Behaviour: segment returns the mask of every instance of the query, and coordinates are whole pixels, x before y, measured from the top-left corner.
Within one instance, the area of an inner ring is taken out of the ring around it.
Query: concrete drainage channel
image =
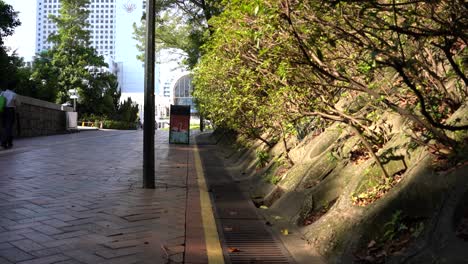
[[[252,202],[244,196],[239,188],[234,184],[222,184],[224,185],[212,186],[210,187],[215,203],[217,221],[225,258],[226,263],[239,264],[258,264],[262,263],[267,264],[273,263],[284,264],[294,263],[293,259],[283,245],[271,232],[269,228],[256,212],[256,209]]]

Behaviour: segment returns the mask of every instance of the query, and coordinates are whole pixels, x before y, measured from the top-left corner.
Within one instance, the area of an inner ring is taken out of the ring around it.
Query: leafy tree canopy
[[[21,24],[18,18],[18,13],[14,11],[13,7],[0,0],[0,70],[0,87],[4,88],[13,86],[17,82],[16,77],[16,72],[18,67],[22,65],[22,61],[13,51],[13,54],[9,54],[9,50],[4,46],[4,38],[13,34],[15,28]]]
[[[60,69],[57,80],[58,90],[57,103],[64,103],[68,98],[68,89],[78,88],[80,95],[86,89],[90,88],[86,83],[90,83],[95,76],[93,72],[97,71],[102,67],[107,66],[102,56],[98,56],[95,51],[90,45],[90,33],[87,29],[89,23],[85,22],[90,12],[86,8],[89,4],[89,0],[61,0],[62,5],[58,16],[50,15],[50,19],[56,23],[58,30],[57,34],[49,35],[49,39],[54,45],[51,51],[52,56],[51,63],[54,67]]]
[[[155,38],[157,50],[168,49],[175,49],[180,50],[185,58],[184,63],[187,67],[192,68],[197,62],[200,56],[200,46],[205,42],[206,38],[210,33],[210,28],[208,22],[211,18],[221,12],[222,1],[218,0],[166,0],[157,2],[156,11],[156,34]],[[137,47],[141,53],[138,57],[142,62],[144,58],[146,22],[144,17],[140,25],[134,24],[134,38],[140,43]]]
[[[222,14],[210,20],[213,34],[203,47],[204,55],[195,69],[195,94],[200,104],[200,110],[218,124],[258,138],[267,131],[278,133],[292,133],[307,120],[323,119],[343,122],[363,132],[372,140],[378,140],[383,136],[368,127],[372,114],[389,108],[412,121],[415,127],[423,128],[427,137],[436,139],[450,145],[454,144],[446,135],[446,131],[467,129],[467,127],[444,123],[446,119],[466,100],[468,94],[466,73],[467,37],[467,10],[464,1],[424,1],[400,3],[393,1],[349,1],[235,0],[229,2]]]
[[[12,35],[14,31],[14,28],[21,25],[21,23],[18,18],[18,12],[15,12],[12,6],[7,4],[2,0],[0,0],[0,46],[3,46],[4,43],[3,38]]]

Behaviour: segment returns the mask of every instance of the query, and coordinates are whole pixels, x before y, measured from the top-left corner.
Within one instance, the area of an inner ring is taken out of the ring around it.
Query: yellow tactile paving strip
[[[194,154],[196,173],[197,173],[198,183],[200,194],[200,199],[203,225],[205,237],[208,260],[208,264],[224,264],[224,259],[216,224],[214,217],[213,212],[211,201],[206,183],[205,177],[198,148],[195,143],[195,154]]]

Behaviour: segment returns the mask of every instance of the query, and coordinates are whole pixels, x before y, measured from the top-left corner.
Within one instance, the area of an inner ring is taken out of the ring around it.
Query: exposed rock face
[[[332,263],[352,263],[356,262],[371,263],[428,263],[435,260],[447,263],[456,263],[468,259],[467,242],[463,240],[464,224],[468,238],[468,168],[466,156],[451,166],[438,171],[434,169],[435,157],[427,146],[415,144],[410,135],[406,121],[396,114],[384,113],[370,128],[385,136],[384,143],[375,151],[389,177],[385,177],[375,160],[362,154],[367,151],[359,152],[360,140],[346,125],[335,123],[319,135],[310,135],[290,149],[288,153],[293,165],[285,167],[279,158],[286,148],[276,146],[270,153],[272,158],[266,169],[253,168],[254,151],[237,158],[238,165],[245,168],[252,182],[251,193],[259,203],[267,204],[270,215],[278,215],[299,229],[305,239]],[[447,122],[459,124],[468,124],[468,104],[464,104]],[[448,133],[450,137],[466,145],[467,132]],[[372,253],[373,248],[381,254]],[[272,176],[275,180],[272,185]]]

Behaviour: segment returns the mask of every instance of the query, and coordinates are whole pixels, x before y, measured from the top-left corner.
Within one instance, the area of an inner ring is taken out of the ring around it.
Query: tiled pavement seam
[[[185,239],[185,217],[195,218],[185,212],[187,203],[196,215],[197,209],[189,202],[197,196],[196,188],[186,188],[187,184],[193,186],[194,179],[186,175],[193,173],[193,168],[187,163],[191,158],[189,147],[172,147],[167,145],[167,134],[158,132],[156,137],[157,189],[153,190],[141,189],[141,132],[103,134],[99,132],[85,132],[96,133],[95,137],[88,135],[84,138],[75,137],[67,143],[65,135],[61,137],[60,144],[54,144],[54,137],[49,137],[37,147],[24,148],[24,150],[0,155],[0,167],[2,171],[0,178],[0,263],[164,263],[168,258],[174,263],[183,262],[185,245],[203,245],[195,238]]]

